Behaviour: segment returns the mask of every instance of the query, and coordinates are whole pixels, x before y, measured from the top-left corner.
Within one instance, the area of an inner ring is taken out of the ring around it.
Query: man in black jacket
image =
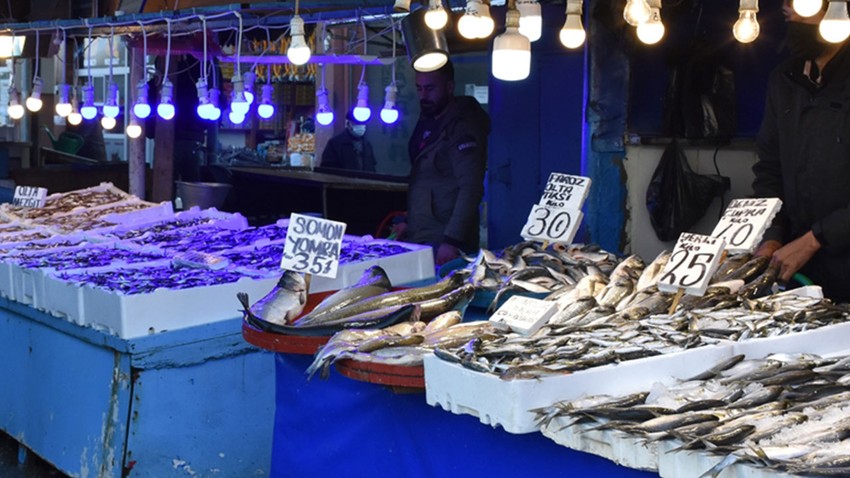
[[[366,138],[366,123],[356,120],[350,110],[346,115],[345,130],[329,140],[323,152],[320,166],[330,168],[345,169],[375,172],[376,162],[372,146]]]
[[[431,245],[434,249],[436,265],[441,265],[459,256],[461,250],[472,253],[479,249],[479,205],[483,196],[487,154],[487,140],[490,130],[490,118],[474,98],[466,96],[454,96],[454,66],[450,63],[435,72],[416,72],[416,85],[421,107],[419,120],[409,142],[411,165],[409,181],[407,226],[400,237],[411,242]]]
[[[850,48],[847,43],[831,44],[820,38],[817,25],[824,13],[808,18],[799,17],[791,8],[789,0],[785,0],[783,8],[788,28],[788,42],[791,58],[776,69],[769,80],[765,114],[758,138],[758,161],[753,168],[755,175],[753,189],[756,197],[780,197],[783,202],[782,208],[765,235],[757,254],[772,257],[772,264],[780,269],[779,278],[788,281],[798,270],[823,287],[826,296],[839,301],[850,301],[850,186]]]

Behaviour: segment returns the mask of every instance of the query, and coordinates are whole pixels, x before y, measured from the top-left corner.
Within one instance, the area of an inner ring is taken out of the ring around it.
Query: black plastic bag
[[[660,240],[665,241],[676,240],[681,233],[687,231],[704,215],[714,198],[730,187],[729,178],[715,175],[699,175],[691,169],[680,143],[674,139],[664,151],[647,189],[646,202],[652,226]]]

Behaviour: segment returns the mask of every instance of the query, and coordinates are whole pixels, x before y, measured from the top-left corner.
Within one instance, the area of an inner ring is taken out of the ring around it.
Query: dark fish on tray
[[[346,307],[362,300],[388,292],[391,287],[391,283],[384,270],[378,266],[373,266],[366,270],[357,283],[349,287],[342,289],[327,297],[311,311],[307,314],[303,316],[297,321],[298,325],[308,325],[322,315]]]
[[[303,275],[292,271],[286,271],[271,292],[251,306],[247,293],[237,293],[237,297],[243,307],[246,317],[260,320],[271,324],[284,325],[289,324],[302,313],[307,300],[308,284]]]
[[[405,304],[356,314],[331,324],[320,324],[304,326],[280,325],[254,320],[249,315],[248,322],[264,331],[290,335],[305,336],[330,336],[337,332],[347,329],[362,329],[383,328],[407,320],[419,320],[420,306],[416,304]]]
[[[373,311],[386,309],[423,301],[439,298],[449,292],[459,289],[465,279],[465,274],[456,270],[438,283],[425,286],[388,292],[361,300],[341,308],[321,314],[309,322],[309,326],[321,326],[325,324],[335,324],[346,320],[350,317]],[[295,327],[302,326],[301,321],[297,321]],[[442,313],[451,308],[441,311]]]

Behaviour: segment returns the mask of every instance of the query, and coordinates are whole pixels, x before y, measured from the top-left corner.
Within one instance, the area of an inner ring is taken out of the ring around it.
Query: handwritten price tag
[[[522,296],[514,295],[507,300],[489,319],[492,322],[505,324],[510,327],[513,331],[525,335],[530,335],[536,332],[557,310],[557,303],[553,301],[546,301]]]
[[[583,216],[581,210],[561,209],[551,208],[546,206],[534,205],[520,235],[527,240],[543,241],[570,244],[575,236]]]
[[[293,213],[290,217],[289,225],[280,268],[336,279],[342,241],[346,227],[345,223]]]
[[[590,178],[554,172],[550,175],[543,193],[538,204],[552,208],[565,209],[580,210],[589,192],[591,182]]]
[[[45,204],[47,193],[47,189],[45,188],[29,186],[16,186],[13,198],[13,205],[18,206],[32,208],[42,208]]]
[[[676,292],[682,288],[687,295],[702,296],[718,266],[720,257],[726,242],[722,239],[698,234],[682,233],[658,282],[658,289],[667,292]]]
[[[730,202],[720,220],[710,236],[723,239],[726,243],[726,250],[730,252],[752,252],[760,242],[764,233],[781,207],[782,201],[777,198],[764,198],[760,199],[735,199]]]

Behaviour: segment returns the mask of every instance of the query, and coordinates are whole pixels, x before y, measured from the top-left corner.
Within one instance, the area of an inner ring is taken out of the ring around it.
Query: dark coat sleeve
[[[367,139],[364,143],[363,170],[369,172],[376,172],[376,160],[373,148],[370,142]]]
[[[763,119],[757,139],[757,149],[758,159],[753,168],[755,177],[753,183],[753,192],[755,197],[778,197],[784,201],[784,192],[779,147],[779,132],[777,115],[778,111],[779,79],[776,75],[772,75],[770,80]],[[788,227],[788,220],[785,203],[763,236],[763,240],[776,240],[784,243],[787,239]]]
[[[334,137],[328,141],[322,154],[322,160],[320,165],[321,167],[338,168],[342,168],[342,159],[338,151],[337,142]]]
[[[487,136],[485,130],[468,117],[461,117],[452,127],[449,133],[449,142],[448,149],[454,176],[458,186],[458,192],[452,215],[444,231],[445,241],[456,246],[462,245],[465,238],[470,237],[470,229],[479,227],[478,220],[478,208],[484,194],[484,177],[486,168],[487,148]]]

